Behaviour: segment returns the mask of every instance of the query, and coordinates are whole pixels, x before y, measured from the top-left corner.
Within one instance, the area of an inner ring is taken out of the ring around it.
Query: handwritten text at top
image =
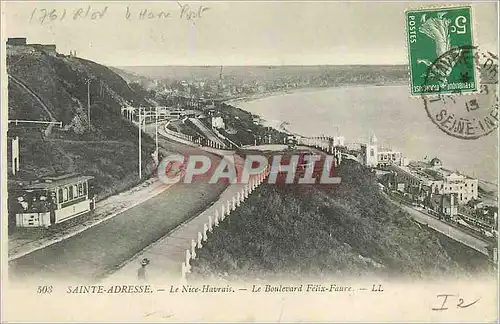
[[[108,6],[104,6],[88,5],[89,6],[72,9],[34,8],[29,19],[29,23],[36,24],[47,24],[65,21],[94,21],[104,19],[109,15],[110,9]],[[177,2],[177,9],[165,10],[157,10],[145,8],[139,9],[133,9],[127,6],[122,9],[124,19],[131,21],[158,20],[162,20],[175,18],[188,21],[193,23],[197,20],[203,18],[209,7],[201,5],[185,4]]]

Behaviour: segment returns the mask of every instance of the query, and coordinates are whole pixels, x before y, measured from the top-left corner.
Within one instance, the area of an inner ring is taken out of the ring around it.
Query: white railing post
[[[226,211],[227,215],[229,215],[231,211],[231,204],[230,200],[227,200],[227,206]]]
[[[206,223],[204,223],[203,230],[203,241],[206,242],[208,238],[207,235],[208,228]]]
[[[236,199],[236,203],[238,208],[239,207],[241,202],[240,199],[241,199],[240,196],[240,192],[237,192]]]
[[[191,272],[191,268],[190,263],[191,255],[189,250],[186,250],[186,258],[185,262],[186,266],[186,272],[189,273]]]
[[[198,232],[197,243],[197,248],[200,249],[201,249],[203,245],[202,246],[202,241],[203,237],[201,232]]]
[[[210,214],[208,217],[208,231],[211,232],[213,231],[212,222],[212,217]]]
[[[236,200],[234,196],[232,198],[232,210],[234,211],[236,208]]]
[[[192,240],[191,243],[191,256],[193,260],[195,259],[197,255],[196,254],[196,244],[195,240]]]
[[[219,213],[217,209],[215,212],[215,219],[214,224],[217,228],[219,225]]]
[[[222,222],[225,218],[226,213],[225,210],[225,206],[223,203],[221,210],[221,220]]]
[[[185,281],[186,279],[186,272],[187,274],[186,264],[183,262],[182,261],[181,268],[181,281]]]

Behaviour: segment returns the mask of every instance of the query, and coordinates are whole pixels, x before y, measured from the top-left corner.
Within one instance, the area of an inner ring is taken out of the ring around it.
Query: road
[[[10,280],[37,283],[50,281],[59,282],[63,281],[94,282],[117,268],[126,261],[145,248],[185,221],[197,215],[215,201],[228,185],[225,183],[209,184],[205,181],[189,184],[176,184],[163,193],[150,199],[139,205],[130,209],[119,215],[68,239],[29,254],[13,261],[9,262],[9,274]],[[168,151],[186,154],[193,153],[207,155],[214,160],[219,160],[220,158],[199,149],[168,141],[160,138],[159,145]]]
[[[131,282],[137,278],[137,272],[140,262],[143,258],[147,258],[152,261],[147,267],[147,273],[148,283],[157,283],[164,286],[166,282],[178,282],[181,277],[182,264],[186,259],[186,250],[192,251],[192,240],[197,241],[198,233],[203,233],[205,226],[209,226],[209,216],[211,217],[212,225],[216,227],[215,218],[216,212],[219,217],[222,215],[222,205],[227,212],[227,204],[233,201],[233,198],[244,197],[245,183],[230,184],[217,201],[194,218],[190,220],[150,246],[143,250],[123,265],[120,269],[104,279],[100,284]],[[235,161],[236,169],[239,175],[244,162],[242,158],[236,156]],[[228,221],[218,218],[219,222]],[[209,240],[211,233],[207,232]],[[226,214],[225,219],[231,216]]]
[[[213,131],[212,131],[196,118],[190,118],[188,119],[199,128],[208,139],[221,145],[221,147],[225,147],[225,144],[215,135]]]
[[[408,212],[411,216],[421,223],[428,224],[432,228],[448,236],[453,239],[478,251],[488,256],[488,252],[486,248],[489,244],[488,243],[458,229],[450,225],[431,216],[407,206],[402,205],[402,208]]]

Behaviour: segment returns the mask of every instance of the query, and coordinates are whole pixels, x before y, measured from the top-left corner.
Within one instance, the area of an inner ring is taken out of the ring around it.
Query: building
[[[8,38],[7,42],[6,43],[7,45],[16,46],[26,46],[27,44],[27,39],[24,37],[16,37],[12,38]]]
[[[452,193],[457,194],[457,199],[459,204],[464,204],[473,199],[478,199],[478,179],[474,179],[470,177],[453,172],[444,169],[441,175],[443,177],[442,180],[438,180],[432,181],[431,186],[431,193],[448,194]]]
[[[460,205],[465,204],[471,200],[478,198],[478,179],[473,178],[455,171],[451,171],[442,167],[442,163],[439,159],[435,158],[428,163],[419,161],[410,163],[408,166],[393,164],[389,165],[395,176],[394,184],[397,188],[399,184],[403,183],[406,192],[410,192],[422,200],[427,200],[434,195],[445,195],[456,194],[456,203]]]
[[[456,194],[439,194],[431,196],[433,197],[430,200],[430,208],[439,214],[444,216],[449,219],[455,219],[458,213],[458,206],[456,203]]]
[[[341,146],[345,146],[345,138],[342,136],[336,136],[332,138],[332,142],[331,145],[335,147]]]
[[[27,45],[30,46],[34,48],[43,52],[48,55],[55,56],[57,55],[56,46],[57,45],[51,44],[31,44]]]
[[[429,163],[431,167],[435,168],[436,167],[441,167],[442,165],[442,161],[436,157],[434,157]]]
[[[212,127],[215,128],[225,128],[225,124],[223,118],[219,116],[215,117],[212,117],[211,119]]]
[[[387,166],[391,164],[399,165],[400,166],[404,165],[405,161],[402,153],[398,151],[388,150],[382,150],[384,151],[379,151],[377,155],[378,166]]]
[[[361,144],[362,164],[369,167],[376,167],[378,164],[378,141],[375,135],[372,135],[368,144]]]

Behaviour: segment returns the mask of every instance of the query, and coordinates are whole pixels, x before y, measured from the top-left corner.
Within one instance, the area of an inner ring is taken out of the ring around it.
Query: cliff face
[[[28,46],[11,46],[7,45],[8,97],[8,120],[58,121],[62,123],[63,127],[55,126],[47,129],[47,125],[21,123],[17,125],[10,122],[8,136],[20,136],[20,173],[15,176],[8,175],[11,180],[24,180],[54,173],[79,172],[96,177],[96,188],[100,195],[104,196],[131,186],[137,181],[138,155],[138,128],[121,116],[121,106],[126,105],[148,105],[143,95],[136,93],[121,77],[105,66],[83,59],[61,55],[52,56]],[[150,155],[154,148],[153,139],[144,135],[143,144],[145,175],[151,167]],[[90,91],[90,128],[88,117],[88,95]],[[86,80],[90,80],[89,89]]]

